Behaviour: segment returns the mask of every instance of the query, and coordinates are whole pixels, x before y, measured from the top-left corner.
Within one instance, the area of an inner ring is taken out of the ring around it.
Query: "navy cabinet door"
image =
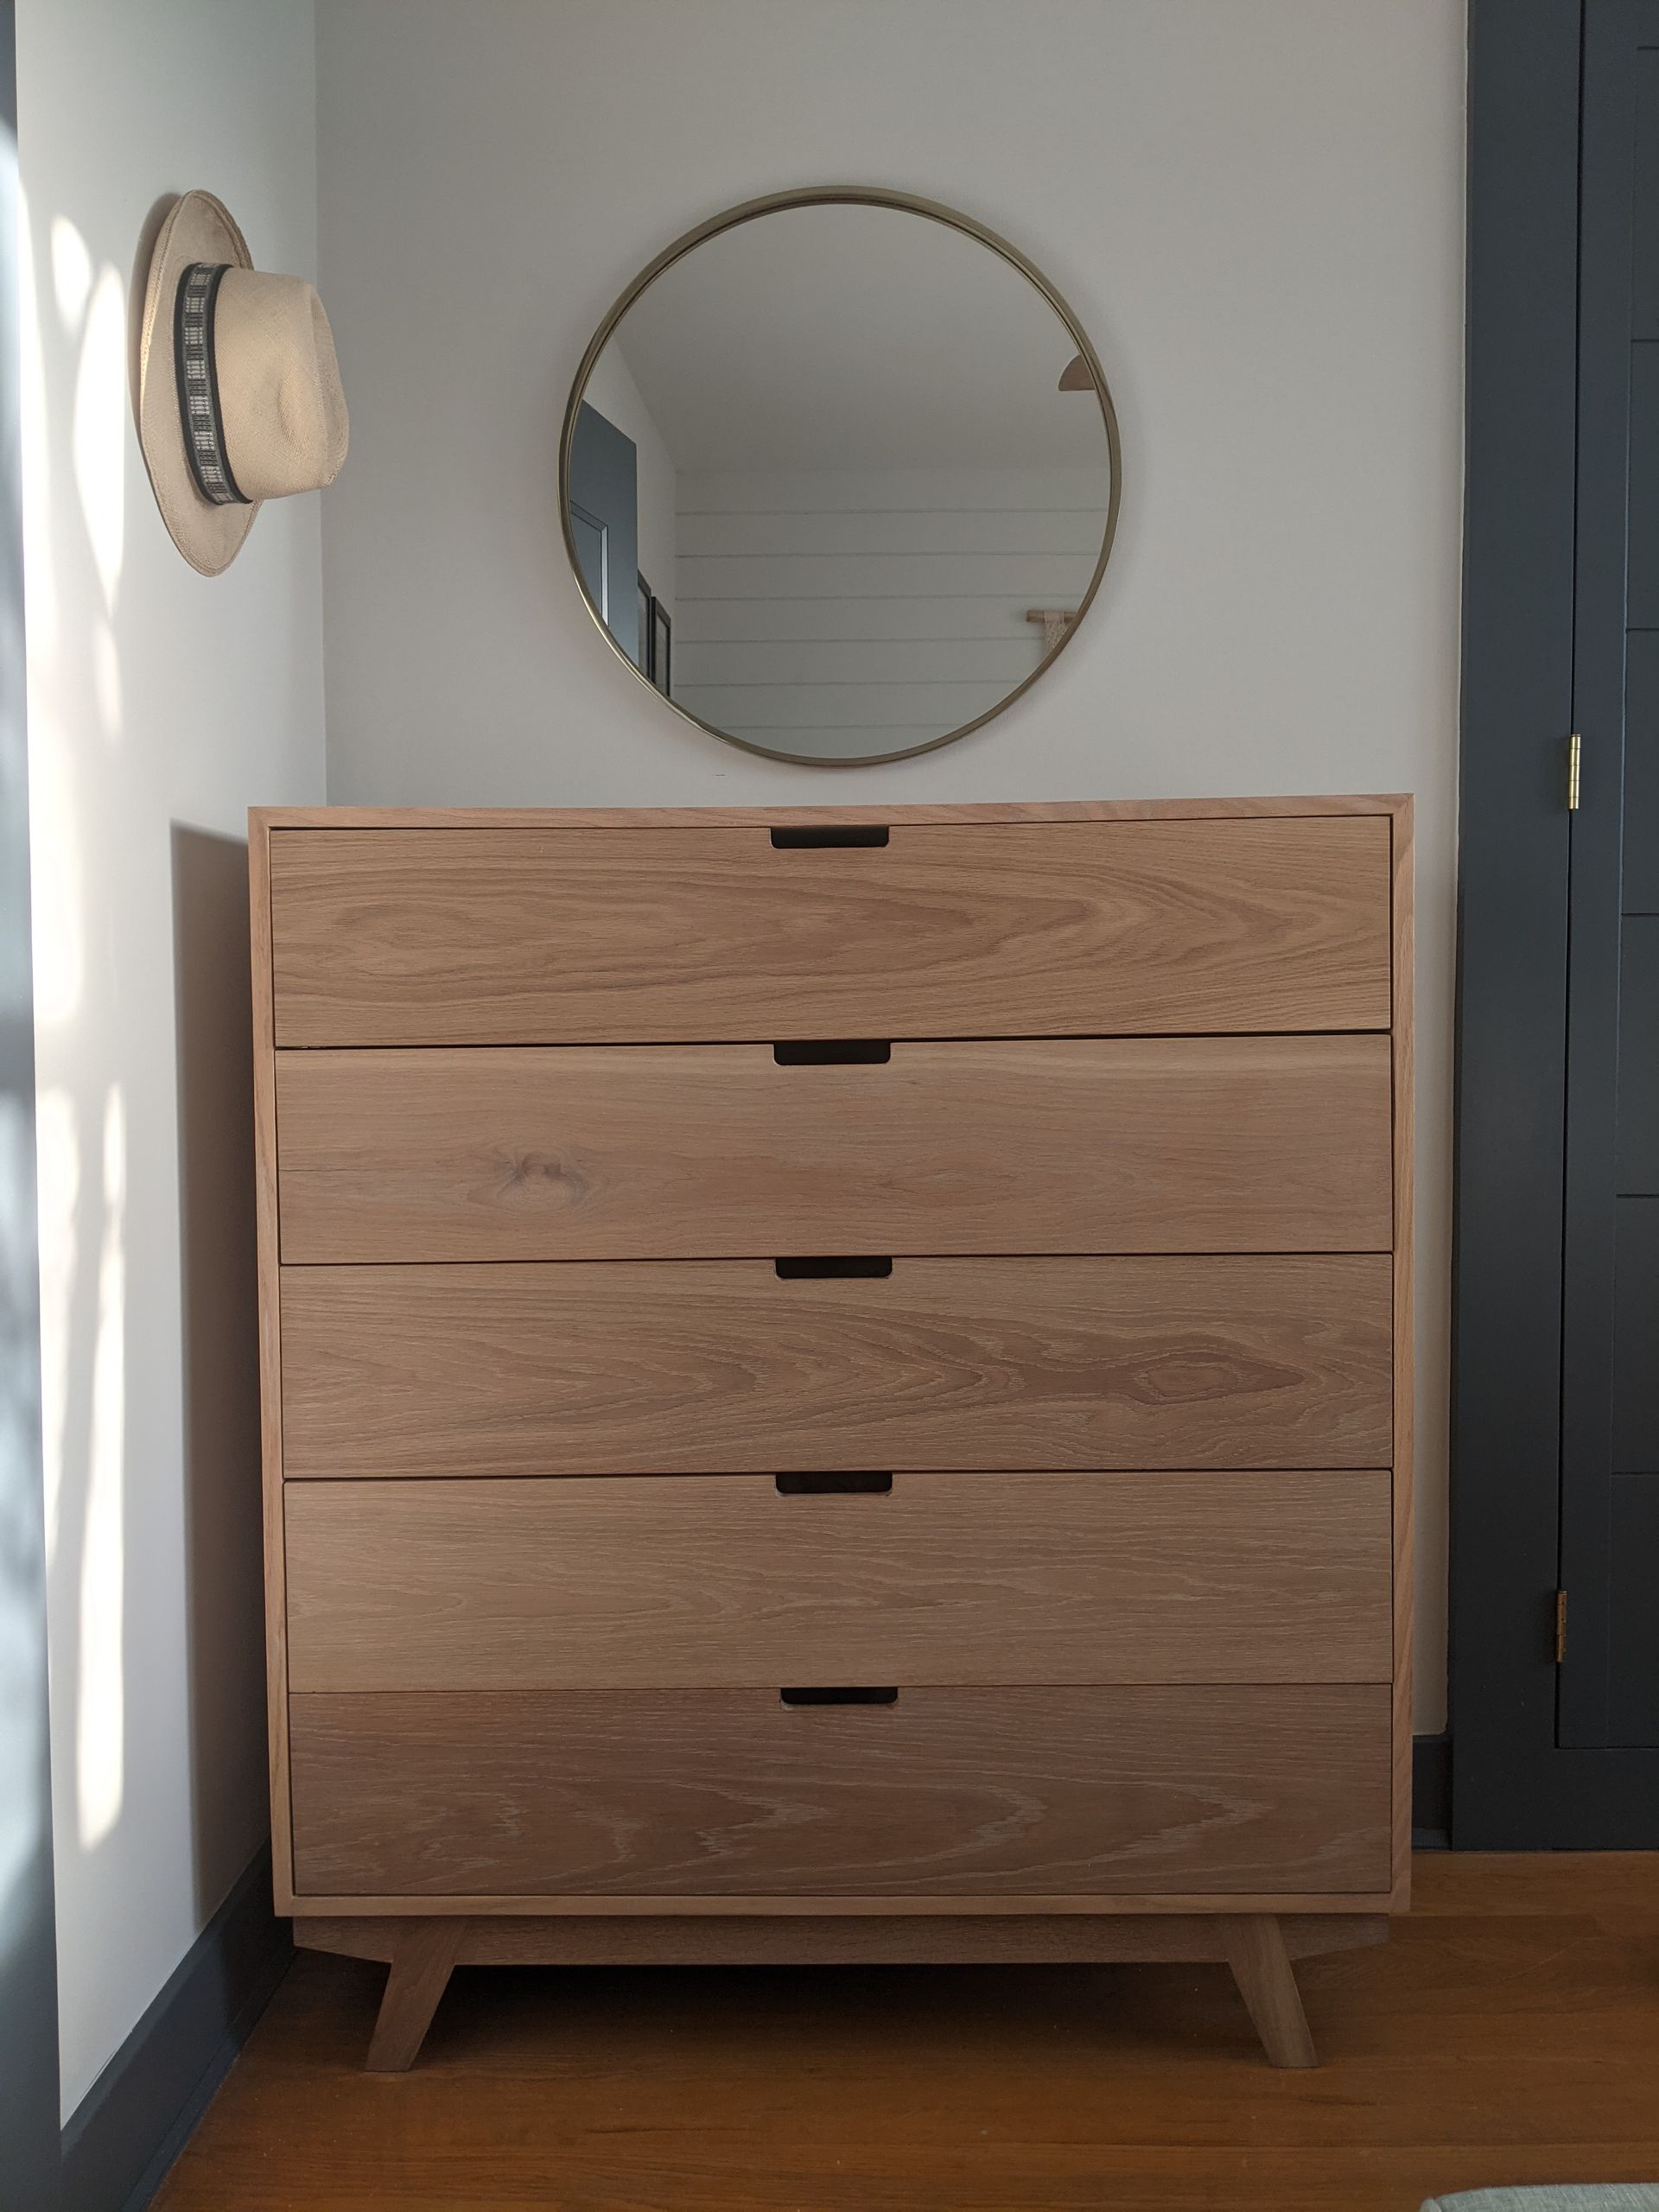
[[[1562,1401],[1561,1628],[1558,1729],[1563,1747],[1659,1747],[1659,10],[1639,0],[1588,0],[1585,18],[1581,181],[1577,540],[1573,705],[1582,750],[1580,802],[1570,830]]]
[[[572,531],[583,582],[617,642],[638,666],[643,666],[638,601],[637,448],[632,441],[585,402],[580,410],[571,446],[569,481]]]

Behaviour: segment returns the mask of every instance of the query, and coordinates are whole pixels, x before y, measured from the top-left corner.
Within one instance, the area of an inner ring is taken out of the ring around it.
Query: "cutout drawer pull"
[[[801,1687],[779,1689],[780,1701],[787,1707],[861,1705],[889,1707],[896,1704],[899,1694],[896,1688]]]
[[[880,1065],[890,1063],[892,1052],[891,1042],[871,1039],[807,1039],[775,1042],[772,1050],[776,1065],[786,1067],[825,1065]]]
[[[783,1496],[834,1494],[889,1495],[893,1491],[892,1472],[825,1472],[779,1473],[774,1478],[777,1492]]]
[[[774,827],[770,830],[771,844],[776,849],[806,849],[832,848],[886,848],[889,840],[889,830],[885,825],[844,825],[841,826]]]
[[[886,1278],[893,1274],[893,1258],[860,1255],[780,1256],[774,1261],[775,1273],[780,1281],[845,1278]]]

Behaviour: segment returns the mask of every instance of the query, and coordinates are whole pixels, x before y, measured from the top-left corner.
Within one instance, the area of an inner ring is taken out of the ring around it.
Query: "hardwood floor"
[[[459,1971],[413,2072],[388,2077],[361,2071],[385,1969],[302,1953],[156,2202],[163,2212],[1414,2212],[1426,2194],[1503,2183],[1659,2179],[1659,1854],[1419,1857],[1415,1908],[1386,1947],[1309,1961],[1297,1969],[1323,2066],[1306,2074],[1269,2069],[1224,1967]]]

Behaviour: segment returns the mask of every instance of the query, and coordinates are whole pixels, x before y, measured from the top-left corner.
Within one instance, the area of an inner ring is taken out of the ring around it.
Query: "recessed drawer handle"
[[[891,1276],[893,1264],[891,1256],[845,1255],[778,1257],[774,1262],[775,1273],[781,1281],[846,1278],[884,1278]]]
[[[774,827],[770,830],[771,844],[776,849],[807,849],[833,848],[885,848],[889,841],[889,830],[886,825],[845,825],[842,826]]]
[[[782,1496],[834,1494],[889,1495],[892,1491],[893,1477],[891,1472],[859,1472],[827,1471],[780,1473],[774,1477],[776,1491]]]
[[[891,1063],[892,1046],[889,1041],[868,1039],[830,1039],[823,1040],[791,1040],[773,1043],[772,1051],[775,1064],[786,1067],[830,1065],[880,1065]]]
[[[892,1706],[897,1703],[899,1693],[896,1688],[801,1687],[779,1689],[780,1701],[787,1707],[805,1707],[831,1706]]]

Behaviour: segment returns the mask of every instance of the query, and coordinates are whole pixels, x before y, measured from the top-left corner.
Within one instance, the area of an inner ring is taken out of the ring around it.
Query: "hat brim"
[[[148,272],[139,344],[138,432],[141,447],[163,523],[181,554],[203,575],[216,575],[226,569],[246,538],[259,503],[218,505],[206,499],[197,486],[186,450],[176,384],[174,314],[178,285],[185,269],[195,263],[227,264],[251,270],[252,259],[241,232],[222,203],[207,193],[194,190],[183,195],[168,213],[157,235]]]

